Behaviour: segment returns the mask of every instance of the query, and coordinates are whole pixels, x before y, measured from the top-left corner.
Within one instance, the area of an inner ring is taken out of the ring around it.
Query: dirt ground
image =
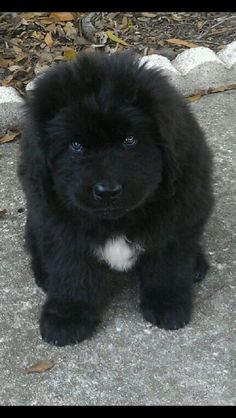
[[[208,47],[217,52],[227,44],[236,39],[236,14],[232,12],[115,12],[95,12],[91,13],[71,12],[27,12],[25,13],[0,13],[0,84],[4,86],[14,86],[23,96],[27,84],[38,74],[45,70],[53,62],[73,59],[77,53],[83,50],[97,50],[111,53],[127,49],[132,49],[141,56],[155,53],[165,56],[171,60],[175,58],[177,54],[188,48],[203,46]]]

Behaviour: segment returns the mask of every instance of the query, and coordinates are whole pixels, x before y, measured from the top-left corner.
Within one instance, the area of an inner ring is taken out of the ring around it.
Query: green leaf
[[[109,39],[115,42],[125,46],[128,46],[128,44],[123,40],[117,36],[111,31],[107,31],[107,35]]]
[[[65,51],[64,50],[64,55],[67,60],[71,60],[75,58],[77,55],[76,51],[73,49],[69,49]]]

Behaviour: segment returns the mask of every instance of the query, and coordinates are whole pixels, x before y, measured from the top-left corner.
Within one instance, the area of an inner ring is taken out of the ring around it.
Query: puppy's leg
[[[198,255],[197,253],[196,263],[194,280],[195,282],[199,282],[203,280],[205,277],[209,268],[209,264],[204,253],[203,254],[202,250],[199,250]]]
[[[77,343],[91,336],[99,322],[98,315],[96,309],[88,303],[79,301],[58,299],[58,298],[49,297],[43,307],[40,322],[40,329],[42,337],[48,343],[60,346]]]
[[[30,253],[31,257],[31,267],[33,271],[36,284],[46,292],[47,288],[47,274],[44,268],[43,269],[42,261],[39,255],[38,245],[37,244],[37,240],[36,240],[29,220],[27,220],[25,232],[25,244],[26,250]]]
[[[77,254],[76,260],[73,260],[72,255],[67,253],[66,248],[63,248],[64,253],[60,259],[58,254],[56,259],[51,258],[50,263],[49,285],[47,293],[47,300],[43,307],[40,320],[40,329],[42,337],[46,342],[60,346],[62,346],[79,342],[91,336],[98,325],[102,302],[102,287],[103,271],[97,266],[91,266],[91,260],[85,260],[83,255]]]
[[[159,327],[172,330],[183,327],[191,320],[192,306],[192,292],[196,255],[193,250],[190,251],[186,246],[181,249],[176,245],[169,245],[161,255],[150,254],[145,257],[140,264],[140,306],[145,319]]]

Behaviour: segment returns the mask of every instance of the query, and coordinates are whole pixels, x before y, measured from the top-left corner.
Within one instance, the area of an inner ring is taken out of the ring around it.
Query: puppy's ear
[[[28,92],[26,99],[26,104],[27,110],[33,118],[39,128],[43,126],[55,116],[65,105],[71,90],[71,78],[67,66],[63,64],[57,64],[38,77],[34,84],[33,89]]]
[[[154,115],[157,134],[156,138],[158,146],[162,154],[163,162],[165,191],[168,196],[175,195],[176,185],[182,174],[182,170],[185,164],[188,152],[191,145],[191,139],[189,139],[192,116],[188,109],[186,104],[180,95],[174,90],[170,86],[166,86],[166,94],[159,96],[156,102],[155,117]]]
[[[38,143],[40,143],[37,129],[32,121],[28,121],[25,127],[23,135],[20,142],[21,151],[17,171],[24,190],[26,194],[34,194],[35,198],[34,200],[36,207],[39,201],[45,201],[45,203],[49,200],[51,192],[51,177],[48,168],[45,154]]]
[[[162,155],[163,163],[163,181],[165,194],[168,198],[174,195],[176,190],[176,182],[181,172],[181,170],[177,157],[174,145],[172,142],[172,144],[165,139],[166,140],[158,144],[160,150]]]

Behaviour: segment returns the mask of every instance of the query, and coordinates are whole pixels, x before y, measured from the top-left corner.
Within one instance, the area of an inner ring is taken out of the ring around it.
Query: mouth
[[[101,209],[97,209],[93,210],[93,214],[98,217],[104,219],[117,219],[125,215],[125,214],[129,211],[123,208],[103,208]]]

